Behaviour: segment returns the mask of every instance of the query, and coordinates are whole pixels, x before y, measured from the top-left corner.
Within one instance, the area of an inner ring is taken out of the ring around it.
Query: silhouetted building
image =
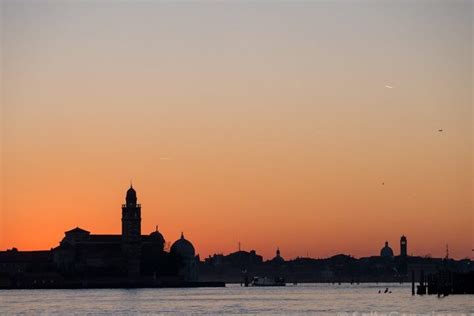
[[[380,254],[381,257],[388,258],[392,258],[394,255],[393,251],[389,246],[387,240],[385,243],[385,246],[381,249]]]
[[[171,262],[168,254],[164,252],[165,239],[157,229],[149,235],[141,235],[141,205],[137,203],[137,194],[132,186],[127,190],[125,202],[122,206],[122,235],[100,235],[92,234],[88,231],[77,227],[69,231],[65,232],[65,236],[58,247],[53,250],[54,262],[61,272],[70,274],[85,273],[95,275],[110,275],[125,274],[131,277],[137,277],[141,275],[172,274]]]
[[[249,252],[242,250],[240,250],[233,253],[227,254],[229,255],[215,254],[205,259],[205,262],[210,265],[215,267],[223,265],[228,266],[236,267],[240,269],[245,268],[263,263],[263,257],[257,254],[255,250],[252,250]]]
[[[326,259],[298,258],[286,261],[277,247],[275,257],[264,262],[262,256],[258,255],[255,250],[247,251],[240,250],[227,255],[215,254],[201,262],[192,243],[181,234],[180,238],[172,244],[169,252],[165,250],[166,240],[157,228],[148,235],[141,235],[141,207],[138,203],[136,191],[131,186],[126,194],[125,202],[122,206],[122,234],[113,235],[105,234],[92,234],[88,231],[78,227],[65,232],[64,238],[60,242],[59,246],[48,251],[19,251],[15,248],[5,251],[0,251],[0,288],[119,287],[203,286],[205,281],[210,286],[215,286],[217,282],[243,282],[257,276],[283,278],[289,282],[397,282],[408,281],[413,270],[417,279],[422,273],[426,276],[442,270],[464,273],[474,271],[474,263],[468,259],[460,260],[407,256],[407,237],[400,236],[400,256],[395,256],[387,241],[380,252],[380,256],[374,256],[357,259],[349,255],[339,254]],[[195,282],[199,276],[200,282]]]
[[[199,257],[195,255],[195,251],[194,247],[191,242],[184,238],[184,234],[181,232],[181,238],[174,242],[170,250],[172,254],[179,256],[182,260],[181,265],[179,271],[180,275],[182,275],[186,281],[196,281],[198,277],[198,269]]]
[[[278,248],[275,257],[262,263],[261,257],[252,252],[239,251],[227,255],[219,254],[206,258],[205,262],[200,262],[200,278],[206,280],[241,283],[245,284],[245,279],[251,279],[256,276],[277,277],[282,277],[288,282],[332,282],[336,283],[343,282],[357,283],[362,282],[405,282],[410,280],[412,270],[418,280],[420,273],[425,273],[425,277],[442,269],[447,269],[454,272],[467,273],[474,270],[474,265],[471,260],[465,259],[458,261],[450,259],[395,255],[386,241],[385,245],[378,255],[356,259],[350,255],[340,254],[328,258],[320,259],[301,257],[289,260],[284,260]],[[406,242],[406,237],[402,236],[401,240]]]
[[[285,261],[283,257],[281,255],[280,250],[281,249],[277,248],[275,257],[271,259],[271,262],[275,264],[283,264]]]
[[[107,278],[127,277],[131,280],[137,280],[144,277],[150,277],[154,280],[166,279],[178,285],[180,281],[194,281],[198,280],[197,262],[199,258],[195,253],[193,245],[182,235],[180,239],[173,244],[171,253],[164,251],[165,239],[158,229],[148,235],[141,235],[141,206],[137,201],[136,191],[131,185],[126,194],[125,202],[122,206],[122,234],[92,234],[88,231],[78,227],[65,232],[65,236],[60,242],[59,246],[48,251],[21,252],[14,249],[4,252],[0,252],[0,273],[8,273],[12,279],[20,279],[25,280],[25,273],[32,273],[36,271],[57,273],[66,278]]]
[[[140,263],[141,241],[141,205],[137,203],[137,197],[136,192],[131,185],[126,194],[126,204],[122,204],[122,249],[126,262],[127,271],[130,276],[138,276],[140,273]]]
[[[406,236],[402,235],[400,239],[400,255],[402,258],[406,258],[407,256],[407,240]]]
[[[232,265],[236,266],[245,267],[259,264],[263,262],[263,257],[257,254],[255,250],[252,250],[249,252],[242,250],[237,251],[226,256],[226,262],[230,263]]]

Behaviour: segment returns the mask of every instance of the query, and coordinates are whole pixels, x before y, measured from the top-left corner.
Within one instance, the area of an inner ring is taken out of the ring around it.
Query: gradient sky
[[[400,235],[408,236],[409,254],[444,256],[447,243],[452,257],[471,257],[473,238],[473,10],[473,1],[315,1],[295,2],[241,1],[197,2],[73,1],[0,1],[1,52],[2,157],[0,229],[0,248],[48,249],[57,245],[66,230],[79,226],[95,233],[120,233],[121,206],[131,178],[142,206],[142,233],[150,233],[157,224],[168,242],[176,240],[182,230],[193,243],[201,257],[214,253],[236,251],[239,240],[245,250],[255,249],[269,259],[279,245],[285,258],[300,256],[324,257],[340,253],[362,256],[377,254],[387,239],[397,254]]]

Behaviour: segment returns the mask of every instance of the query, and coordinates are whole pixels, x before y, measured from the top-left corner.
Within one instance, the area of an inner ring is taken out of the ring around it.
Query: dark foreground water
[[[474,296],[463,295],[440,298],[433,296],[411,296],[410,284],[365,284],[357,285],[299,284],[301,285],[272,288],[245,288],[238,285],[229,285],[225,288],[161,289],[113,289],[91,290],[14,290],[0,291],[0,314],[110,314],[160,314],[164,313],[179,314],[329,314],[347,315],[352,313],[375,315],[389,314],[394,316],[404,314],[444,315],[448,314],[457,315],[461,314],[474,315]],[[379,289],[383,291],[387,286],[391,290],[391,294],[378,294]]]

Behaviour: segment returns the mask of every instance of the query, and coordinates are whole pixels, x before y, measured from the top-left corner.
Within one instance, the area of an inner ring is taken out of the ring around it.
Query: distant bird
[[[393,89],[393,86],[387,85],[384,86],[386,87],[384,88]]]
[[[443,132],[443,129],[438,129],[438,132]]]
[[[385,185],[384,181],[383,183],[382,181],[382,185]]]

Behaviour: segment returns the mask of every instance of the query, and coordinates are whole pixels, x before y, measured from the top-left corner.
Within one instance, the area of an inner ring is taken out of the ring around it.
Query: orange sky
[[[400,235],[407,235],[409,254],[444,256],[447,243],[452,257],[470,257],[473,246],[472,72],[473,38],[471,1],[421,2],[249,3],[194,3],[28,2],[4,1],[0,3],[1,50],[2,158],[0,230],[0,248],[48,249],[57,245],[66,230],[79,226],[94,233],[120,233],[121,206],[131,178],[142,206],[142,233],[150,233],[157,224],[167,241],[175,241],[182,230],[201,256],[237,250],[239,240],[245,250],[255,249],[269,259],[279,245],[285,258],[300,256],[324,257],[340,253],[364,256],[377,254],[387,239],[397,254]]]

